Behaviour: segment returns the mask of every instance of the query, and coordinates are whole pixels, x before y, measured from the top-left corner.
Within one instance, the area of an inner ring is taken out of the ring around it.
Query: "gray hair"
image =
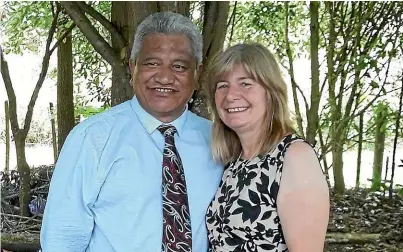
[[[134,41],[131,53],[131,59],[134,63],[140,51],[145,37],[150,34],[154,33],[186,35],[189,39],[193,55],[194,55],[199,65],[202,63],[202,55],[203,39],[201,34],[197,26],[188,18],[180,14],[171,12],[158,12],[150,15],[143,20],[138,26],[134,37]]]

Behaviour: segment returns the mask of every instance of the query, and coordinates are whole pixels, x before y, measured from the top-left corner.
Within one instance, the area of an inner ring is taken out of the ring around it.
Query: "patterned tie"
[[[165,136],[165,143],[163,157],[162,189],[163,197],[163,226],[162,249],[163,252],[192,252],[191,226],[188,201],[185,176],[181,160],[174,143],[174,134],[177,132],[175,127],[171,125],[162,125],[157,128]]]

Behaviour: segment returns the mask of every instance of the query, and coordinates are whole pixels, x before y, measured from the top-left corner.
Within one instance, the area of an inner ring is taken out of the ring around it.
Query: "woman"
[[[313,148],[297,135],[293,129],[287,105],[287,90],[278,65],[272,54],[260,44],[240,44],[232,47],[216,56],[212,62],[207,79],[208,94],[213,116],[213,133],[212,151],[215,159],[226,164],[220,186],[207,211],[206,221],[209,232],[209,239],[212,251],[258,251],[323,252],[329,214],[329,193],[326,181]]]

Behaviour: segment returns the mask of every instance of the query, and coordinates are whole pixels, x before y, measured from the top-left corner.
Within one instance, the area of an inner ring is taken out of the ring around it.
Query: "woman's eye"
[[[252,85],[252,84],[244,82],[243,82],[240,84],[244,87],[248,87]]]
[[[216,86],[217,91],[219,89],[223,89],[229,86],[225,83],[218,83]]]

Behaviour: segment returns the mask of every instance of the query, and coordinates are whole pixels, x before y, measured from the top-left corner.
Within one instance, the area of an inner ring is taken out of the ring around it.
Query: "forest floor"
[[[393,194],[392,201],[388,197],[388,193],[378,192],[370,192],[366,189],[350,189],[345,191],[344,195],[337,195],[331,189],[331,210],[325,252],[403,252],[403,196],[396,193]],[[41,222],[41,217],[37,216],[28,218],[20,217],[13,211],[18,205],[18,186],[15,182],[19,180],[15,177],[7,183],[2,176],[1,181],[1,187],[2,205],[1,203],[2,244],[6,239],[3,235],[12,235],[10,239],[16,241],[12,243],[25,244],[30,243],[32,247],[39,247],[39,233]],[[33,194],[38,194],[45,198],[47,194],[48,185],[51,175],[51,167],[43,167],[31,173],[33,177],[32,182]],[[43,172],[36,172],[41,169]]]
[[[328,229],[328,234],[333,233],[351,234],[350,238],[346,239],[342,242],[335,243],[327,242],[325,252],[332,252],[403,252],[403,197],[394,192],[392,200],[390,200],[386,192],[386,196],[381,192],[370,192],[366,189],[351,190],[346,190],[344,195],[340,196],[331,192],[331,214]]]

